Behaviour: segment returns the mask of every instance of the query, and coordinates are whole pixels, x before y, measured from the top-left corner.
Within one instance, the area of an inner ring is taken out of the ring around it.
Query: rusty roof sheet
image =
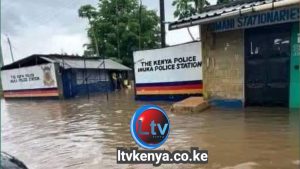
[[[169,29],[171,30],[178,29],[178,25],[181,24],[181,25],[184,24],[185,26],[183,27],[193,26],[198,24],[194,22],[194,21],[212,18],[219,16],[222,14],[228,13],[230,12],[237,11],[241,9],[251,8],[252,7],[275,2],[282,0],[245,0],[243,1],[239,1],[235,2],[225,5],[217,5],[204,8],[204,12],[201,13],[193,16],[189,17],[176,21],[170,23],[169,25]]]

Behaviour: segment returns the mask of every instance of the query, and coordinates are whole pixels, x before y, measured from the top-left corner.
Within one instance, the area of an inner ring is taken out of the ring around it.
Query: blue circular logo
[[[155,149],[161,146],[167,139],[169,134],[170,128],[170,123],[167,115],[165,111],[161,108],[157,106],[153,105],[145,105],[136,110],[136,111],[132,117],[130,125],[131,134],[136,143],[140,146],[147,149]]]

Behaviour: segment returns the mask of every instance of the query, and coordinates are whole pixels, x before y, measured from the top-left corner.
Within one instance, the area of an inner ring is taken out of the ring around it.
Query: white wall
[[[55,67],[53,63],[48,63],[50,64],[45,64],[27,67],[18,68],[14,69],[6,70],[1,71],[2,82],[2,86],[4,91],[15,90],[38,89],[55,88],[57,88],[57,80],[55,72]]]
[[[159,49],[140,51],[134,52],[134,63],[135,75],[136,83],[148,83],[169,82],[192,81],[198,80],[202,80],[202,65],[201,46],[201,42],[192,43],[186,44],[170,47]]]

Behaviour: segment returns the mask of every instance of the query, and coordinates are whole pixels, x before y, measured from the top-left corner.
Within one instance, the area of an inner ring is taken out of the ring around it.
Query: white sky
[[[4,63],[7,64],[12,62],[6,35],[9,36],[12,44],[12,48],[15,60],[17,60],[28,56],[32,54],[44,54],[55,53],[82,54],[84,49],[82,45],[89,42],[86,31],[88,24],[86,20],[78,17],[78,10],[81,5],[89,4],[96,5],[99,0],[18,0],[1,0],[1,41]],[[167,30],[166,37],[167,44],[172,45],[192,41],[186,29],[180,29],[182,30],[168,31]],[[165,0],[166,21],[172,21],[176,20],[173,16],[174,8],[172,5],[172,0]],[[150,9],[156,10],[159,16],[159,0],[143,0],[143,3]],[[191,28],[194,37],[198,38],[199,36],[197,28]],[[209,0],[210,4],[215,4],[217,0]]]

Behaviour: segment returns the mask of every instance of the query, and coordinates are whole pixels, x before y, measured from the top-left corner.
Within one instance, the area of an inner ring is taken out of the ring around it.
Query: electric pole
[[[0,43],[0,71],[3,65],[4,65],[3,60],[2,50],[2,46]],[[0,99],[3,95],[2,83],[1,76],[1,71],[0,73]],[[0,102],[0,107],[1,105],[1,100]]]
[[[14,58],[12,48],[10,39],[9,38],[7,34],[6,37],[7,35],[7,39],[9,46],[12,60],[12,62],[14,62]]]
[[[165,13],[164,4],[164,0],[160,0],[160,18],[161,34],[161,45],[162,49],[164,47],[166,47],[165,31]]]
[[[141,43],[142,45],[141,40],[141,36],[142,32],[141,34],[142,30],[142,0],[140,0],[139,13],[139,50],[141,50]]]
[[[0,68],[4,65],[2,51],[2,45],[0,43]]]
[[[2,86],[1,73],[2,75],[1,70],[2,66],[4,65],[2,51],[2,43],[0,43],[0,98],[3,96],[3,90]],[[1,12],[2,14],[1,7],[0,9],[0,24],[1,22]],[[1,106],[2,108],[1,103],[2,101],[0,100],[0,114],[1,112]],[[0,41],[2,38],[1,33],[0,35]],[[0,6],[2,5],[1,0],[0,2]],[[0,148],[2,151],[1,147],[2,148],[0,144]],[[0,33],[1,31],[1,26],[0,28]]]

